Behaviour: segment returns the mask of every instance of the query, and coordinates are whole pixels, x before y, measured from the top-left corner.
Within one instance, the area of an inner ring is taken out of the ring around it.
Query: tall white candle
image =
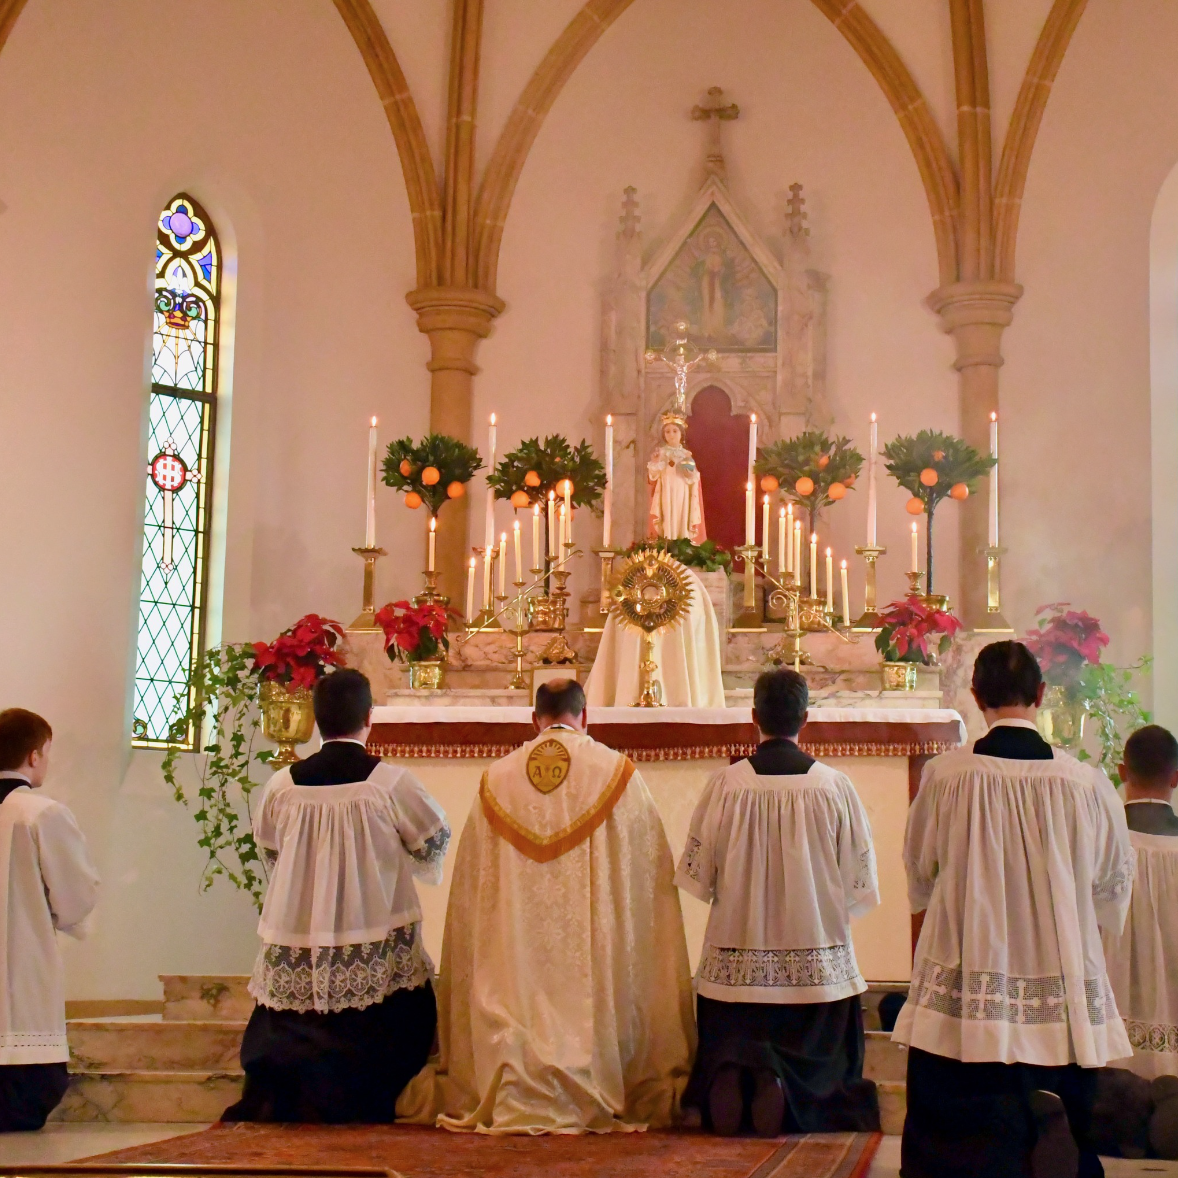
[[[566,506],[563,501],[559,507],[559,546],[557,554],[558,559],[563,559],[564,555],[565,546],[568,542],[568,537],[567,533],[568,525],[568,515]]]
[[[763,496],[762,515],[762,546],[763,558],[767,566],[770,557],[770,508],[769,497],[767,494]]]
[[[570,479],[567,478],[562,481],[562,486],[563,504],[566,515],[571,524],[572,510],[571,497],[573,489],[573,485]]]
[[[477,558],[473,556],[469,560],[466,591],[466,605],[465,614],[468,624],[472,621],[474,613],[475,586]]]
[[[911,572],[918,572],[920,567],[919,562],[918,525],[914,520],[911,525]]]
[[[817,598],[817,534],[812,532],[810,544],[810,598]]]
[[[374,415],[370,421],[368,456],[365,547],[374,549],[376,545],[375,528],[375,501],[377,470],[377,426],[378,420]]]
[[[787,551],[789,546],[787,542],[787,526],[786,509],[783,505],[779,510],[778,525],[778,543],[777,566],[778,579],[783,579],[786,571],[787,561]]]
[[[495,541],[494,504],[494,488],[488,484],[487,489],[485,516],[485,541],[484,545],[487,550],[493,549]],[[489,456],[488,461],[488,476],[494,472],[496,460],[496,444],[497,438],[496,415],[492,413],[489,420],[488,445]]]
[[[532,526],[532,568],[538,570],[542,569],[541,558],[541,515],[540,506],[537,502],[533,505]]]
[[[757,418],[755,412],[750,415],[749,436],[749,448],[747,478],[750,485],[754,484],[755,476],[754,470],[757,453]],[[755,541],[748,540],[750,544]]]
[[[746,484],[745,541],[745,546],[755,546],[755,511],[753,485],[749,480]]]
[[[799,585],[801,584],[802,568],[802,540],[801,519],[795,519],[793,525],[792,566],[795,579]]]
[[[490,610],[492,603],[492,570],[495,550],[493,544],[485,548],[483,552],[482,610]]]
[[[995,462],[989,473],[989,546],[997,549],[999,542],[999,512],[998,489],[998,437],[997,416],[996,412],[992,412],[990,422],[990,453]]]
[[[436,517],[431,517],[429,523],[428,548],[428,559],[427,570],[431,573],[435,571],[436,548],[436,531],[437,521]]]
[[[520,523],[517,517],[513,522],[514,555],[515,561],[515,581],[519,583],[523,582],[521,530]]]
[[[877,506],[876,467],[878,447],[878,431],[877,414],[871,413],[869,440],[868,474],[867,547],[877,547]]]
[[[834,595],[833,580],[833,567],[832,550],[829,546],[825,551],[826,595],[826,609],[833,614]]]
[[[501,533],[498,554],[498,595],[502,597],[506,595],[506,583],[507,533]]]
[[[845,625],[850,626],[848,579],[848,564],[845,559],[840,562],[841,586],[841,597],[842,615]]]
[[[548,495],[547,511],[548,553],[550,558],[555,559],[557,550],[556,518],[555,495],[554,491],[550,491]]]
[[[793,574],[795,568],[794,549],[794,532],[795,534],[793,503],[789,502],[787,509],[787,531],[788,539],[786,557],[786,570],[788,574]]]
[[[605,482],[603,512],[603,547],[609,548],[611,544],[612,526],[612,498],[614,433],[612,419],[612,415],[607,415],[605,434]]]

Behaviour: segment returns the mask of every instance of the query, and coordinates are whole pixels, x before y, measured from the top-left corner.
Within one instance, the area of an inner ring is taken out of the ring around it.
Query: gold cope
[[[537,745],[530,753],[526,762],[526,774],[532,786],[544,795],[550,793],[560,786],[567,777],[571,766],[571,757],[566,747],[558,740],[550,738]]]

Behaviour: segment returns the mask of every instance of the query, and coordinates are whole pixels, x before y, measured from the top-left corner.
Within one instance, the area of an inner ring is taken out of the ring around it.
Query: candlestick
[[[515,562],[515,582],[523,582],[523,570],[521,536],[521,529],[519,519],[514,519],[513,524],[514,554]]]
[[[755,514],[753,485],[750,480],[746,485],[745,536],[745,547],[755,547]]]
[[[614,442],[614,433],[612,419],[612,415],[607,415],[605,435],[605,486],[603,500],[603,533],[602,544],[603,548],[609,548],[611,543],[612,521],[613,448]]]
[[[429,522],[428,551],[427,571],[431,573],[435,571],[436,546],[436,533],[437,521],[436,517],[431,517]]]
[[[555,495],[554,491],[549,491],[547,509],[548,555],[551,560],[555,561],[557,550],[556,518]]]
[[[817,534],[812,532],[810,544],[810,598],[817,598]]]
[[[919,572],[919,560],[918,524],[914,521],[911,525],[911,553],[910,572]]]
[[[833,613],[834,596],[833,579],[833,567],[832,550],[829,546],[825,551],[826,565],[825,563],[826,581],[826,608],[829,613]]]
[[[793,505],[791,501],[787,507],[786,558],[786,573],[793,575],[795,567],[794,552],[794,516]]]
[[[763,559],[767,565],[770,558],[770,508],[769,497],[767,494],[763,496],[762,525],[762,545]]]
[[[998,438],[997,415],[995,411],[990,414],[990,453],[994,461],[989,473],[989,548],[996,549],[999,545],[999,512],[998,489]]]
[[[541,527],[540,506],[537,502],[533,505],[532,526],[532,569],[541,569]]]
[[[778,525],[778,539],[777,570],[779,579],[784,579],[787,563],[787,531],[786,508],[782,506],[779,510]]]
[[[757,454],[757,434],[758,430],[756,413],[751,413],[749,420],[749,447],[747,480],[751,487],[755,482],[755,465]],[[749,539],[747,543],[754,543],[754,539]]]
[[[469,560],[466,591],[465,610],[465,615],[468,627],[473,621],[477,557],[472,556]]]
[[[841,609],[844,625],[850,627],[849,591],[848,582],[848,563],[844,558],[840,565],[841,593]]]
[[[504,597],[506,589],[506,557],[507,535],[505,531],[501,534],[498,552],[498,593],[499,597]]]
[[[489,551],[493,549],[495,541],[494,506],[494,488],[488,483],[486,490],[485,521],[485,542],[484,547]],[[496,444],[497,438],[496,415],[492,412],[489,419],[488,444],[488,476],[494,473],[496,458]]]
[[[378,444],[377,431],[378,418],[373,416],[370,422],[367,477],[366,525],[365,548],[374,549],[376,545],[375,534],[375,500],[377,469],[377,448]]]
[[[741,613],[732,624],[732,629],[762,629],[762,619],[756,605],[756,588],[755,584],[756,560],[759,551],[756,544],[742,546],[735,550],[743,562],[743,592]]]
[[[867,547],[874,548],[877,544],[877,500],[876,477],[876,462],[878,447],[878,426],[876,413],[872,412],[870,420],[868,470],[868,486]]]
[[[863,556],[867,563],[865,583],[865,611],[855,623],[855,630],[873,631],[880,628],[882,620],[877,611],[877,577],[876,562],[880,556],[886,554],[886,547],[858,546],[855,550],[857,554]]]
[[[381,628],[375,623],[375,593],[374,589],[375,561],[387,553],[381,548],[366,546],[351,549],[364,560],[362,595],[362,611],[347,629],[354,631],[371,632],[379,632]]]

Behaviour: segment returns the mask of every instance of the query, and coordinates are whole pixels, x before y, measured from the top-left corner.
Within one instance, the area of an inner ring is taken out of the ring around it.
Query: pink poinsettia
[[[271,643],[254,642],[254,667],[265,680],[286,684],[292,688],[310,688],[333,666],[342,666],[344,661],[342,654],[335,649],[345,632],[339,622],[309,613],[282,633]]]
[[[962,622],[949,612],[929,607],[918,595],[909,595],[905,600],[889,603],[881,617],[882,623],[880,632],[876,639],[876,646],[887,661],[904,662],[931,663],[936,655],[947,650],[955,633],[962,629]]]
[[[1109,644],[1110,638],[1101,628],[1100,621],[1085,611],[1072,610],[1069,603],[1060,602],[1041,606],[1035,613],[1040,619],[1038,628],[1027,632],[1024,641],[1039,663],[1045,680],[1050,686],[1076,686],[1084,666],[1101,662],[1101,651]]]

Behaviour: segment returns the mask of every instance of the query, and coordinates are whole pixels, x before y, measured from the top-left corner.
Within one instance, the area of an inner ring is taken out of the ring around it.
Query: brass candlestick
[[[834,629],[833,622],[833,609],[828,609],[826,599],[821,596],[810,596],[799,597],[798,607],[799,615],[799,628],[805,633],[816,633]]]
[[[412,599],[412,605],[419,607],[426,604],[437,604],[444,609],[450,606],[450,598],[438,592],[437,588],[438,572],[434,570],[427,570],[424,574],[426,588]]]
[[[908,594],[923,597],[922,586],[924,572],[918,571],[909,571],[904,574],[909,582],[909,587]]]
[[[348,628],[353,631],[366,632],[380,632],[381,628],[375,623],[374,577],[376,560],[387,554],[382,547],[356,547],[351,550],[363,558],[364,564],[361,612]]]
[[[856,554],[863,556],[866,562],[865,607],[864,613],[852,625],[853,630],[871,631],[880,629],[883,620],[877,610],[877,574],[876,563],[880,556],[886,554],[886,547],[866,545],[855,547]]]
[[[593,550],[601,561],[599,611],[604,616],[608,615],[610,607],[610,586],[614,557],[618,554],[616,549],[603,547]]]
[[[761,551],[757,544],[740,546],[736,550],[743,562],[743,596],[741,613],[734,621],[730,629],[762,629],[762,619],[756,608],[756,590],[755,586],[756,560]]]
[[[996,546],[990,546],[982,550],[987,557],[987,607],[985,625],[976,627],[977,631],[999,633],[1014,633],[1012,628],[1002,613],[1000,595],[1000,569],[1001,557],[1007,550]]]
[[[509,689],[524,689],[528,686],[524,673],[524,650],[523,639],[528,630],[525,614],[525,581],[517,581],[512,583],[516,591],[516,614],[514,627],[510,628],[502,623],[502,630],[515,638],[515,672],[509,683]]]
[[[802,665],[811,663],[811,658],[801,645],[805,632],[800,625],[800,584],[792,574],[787,582],[779,584],[772,594],[773,599],[781,598],[784,604],[785,624],[781,639],[766,654],[766,660],[775,665],[791,665],[798,672]]]

